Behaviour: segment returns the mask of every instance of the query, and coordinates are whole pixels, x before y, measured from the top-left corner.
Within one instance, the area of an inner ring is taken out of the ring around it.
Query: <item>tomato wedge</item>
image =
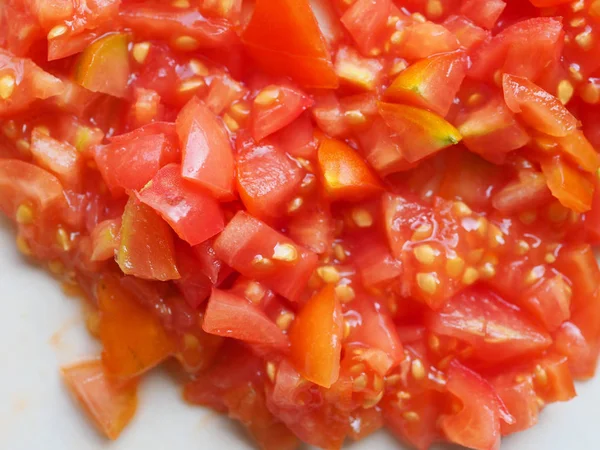
[[[140,305],[120,284],[118,279],[111,276],[105,276],[99,280],[96,293],[100,312],[99,336],[103,346],[102,360],[109,375],[117,378],[128,379],[139,375],[149,370],[170,356],[174,351],[174,341],[166,332],[157,316],[150,310]]]
[[[477,0],[464,0],[461,5],[460,12],[472,20],[478,25],[487,29],[492,29],[507,5],[504,0],[490,0],[485,2],[481,2]]]
[[[564,206],[578,212],[585,212],[591,209],[594,190],[594,185],[584,174],[573,168],[559,156],[555,156],[549,160],[542,163],[542,169],[551,192]]]
[[[301,310],[290,332],[291,352],[291,358],[295,367],[306,379],[324,387],[329,388],[337,379],[339,375],[341,347],[341,343],[343,332],[343,320],[341,307],[333,286],[328,285],[310,299]]]
[[[382,191],[383,187],[378,179],[371,171],[365,162],[356,151],[342,141],[331,139],[323,139],[318,150],[318,160],[323,180],[323,185],[328,196],[333,199],[358,200],[374,195]]]
[[[525,78],[507,74],[503,76],[503,85],[504,97],[507,105],[514,113],[519,114],[522,119],[529,125],[537,130],[552,136],[564,137],[577,128],[577,120],[562,104],[558,99],[540,88]]]
[[[252,18],[242,34],[242,40],[249,53],[264,70],[275,75],[284,75],[289,76],[297,82],[306,87],[323,88],[337,88],[338,82],[326,45],[308,0],[257,0]]]
[[[418,108],[410,106],[385,103],[379,103],[379,111],[382,117],[389,127],[396,132],[403,145],[402,146],[403,153],[407,161],[416,162],[445,148],[458,143],[462,138],[459,131],[437,114]]]
[[[206,311],[202,328],[208,333],[241,340],[246,342],[265,345],[280,350],[286,350],[289,346],[289,341],[278,326],[257,306],[245,299],[233,293],[217,289],[213,289]]]
[[[182,167],[182,174],[184,178],[209,190],[220,200],[233,200],[234,165],[233,150],[228,136],[220,119],[216,117],[204,103],[194,97],[180,112],[177,118],[176,125],[183,156]]]
[[[65,186],[78,188],[81,182],[82,172],[82,159],[80,154],[75,148],[68,144],[57,140],[43,133],[38,129],[34,129],[32,133],[31,144],[31,152],[37,164],[46,169],[58,177]]]
[[[121,238],[117,258],[117,262],[123,273],[141,278],[165,281],[180,278],[175,262],[172,231],[165,221],[152,209],[133,198],[130,198],[124,210],[120,234]]]
[[[450,53],[432,56],[416,62],[400,73],[385,93],[386,100],[392,102],[404,102],[413,104],[417,106],[429,109],[443,116],[447,114],[466,74],[467,68],[467,59],[463,50]]]
[[[87,414],[101,433],[112,440],[116,440],[132,419],[137,409],[137,383],[133,381],[125,385],[116,383],[108,377],[100,360],[91,360],[67,366],[61,368],[61,373],[64,381]]]

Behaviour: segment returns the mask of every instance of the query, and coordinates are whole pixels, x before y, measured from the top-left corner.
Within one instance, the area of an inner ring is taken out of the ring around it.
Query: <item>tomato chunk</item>
[[[181,239],[185,240],[191,245],[197,245],[216,235],[223,230],[224,226],[223,214],[218,202],[205,191],[181,177],[181,167],[177,164],[169,164],[161,169],[146,187],[137,194],[138,199],[155,210],[174,229]]]
[[[264,223],[244,212],[238,212],[234,218],[229,222],[222,233],[216,240],[214,246],[216,253],[224,262],[249,278],[255,278],[285,297],[293,301],[298,299],[317,264],[317,257],[315,253],[297,246],[293,241],[274,230]]]
[[[227,134],[219,118],[214,115],[207,106],[194,97],[180,112],[177,118],[177,131],[183,156],[182,167],[182,174],[184,178],[207,189],[215,195],[218,199],[231,200],[233,195],[234,167],[233,151]]]
[[[337,379],[339,375],[339,363],[340,359],[343,322],[341,307],[333,286],[328,285],[310,299],[301,310],[290,332],[291,352],[291,357],[297,370],[308,380],[325,387],[330,387]]]
[[[255,305],[243,298],[229,292],[213,289],[212,294],[209,300],[203,324],[204,331],[221,336],[233,338],[252,343],[264,344],[284,351],[289,345],[287,337],[283,334],[278,326],[268,318],[268,316]]]
[[[594,185],[586,176],[575,169],[571,167],[557,155],[550,160],[542,164],[542,169],[551,192],[565,207],[572,209],[577,212],[585,212],[591,209],[592,202],[594,191]]]
[[[60,368],[61,372],[64,381],[83,408],[99,430],[110,439],[115,440],[132,419],[137,409],[137,385],[135,381],[125,385],[117,384],[107,376],[100,360],[92,360]]]

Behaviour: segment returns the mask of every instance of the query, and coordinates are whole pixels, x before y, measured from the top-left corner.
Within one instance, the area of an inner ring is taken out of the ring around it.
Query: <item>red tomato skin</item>
[[[254,139],[259,142],[268,136],[283,128],[291,123],[296,119],[308,108],[312,106],[313,102],[302,92],[291,87],[283,86],[268,86],[262,91],[269,90],[278,93],[277,98],[272,102],[266,105],[262,105],[255,99],[251,115],[253,134]]]
[[[442,25],[430,22],[411,24],[405,31],[406,36],[403,39],[397,51],[398,56],[411,60],[415,60],[425,58],[438,53],[452,52],[459,48],[459,43],[455,35]]]
[[[324,207],[317,207],[309,211],[302,211],[291,218],[288,227],[289,236],[296,242],[310,250],[318,254],[324,254],[330,249],[334,239],[332,230],[333,222],[330,212]]]
[[[213,114],[204,103],[194,97],[182,109],[178,115],[176,124],[182,155],[182,177],[207,189],[219,200],[233,200],[234,168],[233,150],[228,136],[220,119]]]
[[[76,149],[70,145],[52,138],[42,133],[38,130],[34,129],[32,136],[31,152],[37,164],[55,174],[61,181],[65,185],[76,189],[80,188],[82,173],[82,159]]]
[[[463,16],[451,15],[442,24],[450,31],[455,34],[461,46],[468,50],[475,49],[480,44],[490,37],[490,32],[483,29],[477,26],[469,19]]]
[[[209,239],[222,231],[224,227],[224,220],[223,213],[219,204],[213,197],[201,188],[181,178],[181,166],[177,164],[169,164],[161,169],[151,180],[150,184],[137,193],[138,199],[155,210],[176,232],[180,238],[192,245],[197,245]]]
[[[221,336],[233,338],[252,343],[263,344],[285,352],[289,346],[289,341],[276,324],[269,319],[267,315],[256,306],[247,300],[232,293],[213,288],[212,294],[209,300],[202,327],[204,331]]]
[[[214,243],[215,252],[225,263],[247,277],[256,279],[285,297],[292,301],[297,301],[304,290],[306,284],[317,264],[317,254],[297,246],[294,242],[245,212],[239,211],[227,225],[224,230]],[[270,259],[277,244],[283,245],[288,244],[294,246],[297,251],[297,259],[292,262],[284,262],[274,261],[272,266],[268,262],[262,263],[263,258]]]
[[[338,82],[325,42],[309,4],[307,0],[258,0],[252,17],[241,37],[248,52],[266,72],[276,75],[288,75],[302,86],[317,88],[337,88]]]
[[[381,45],[383,36],[392,5],[391,0],[358,0],[351,5],[341,17],[341,22],[352,37],[358,47],[364,55],[370,56],[372,51]]]
[[[297,163],[273,145],[267,143],[260,145],[249,145],[239,151],[237,155],[237,163],[236,178],[237,190],[244,205],[250,213],[260,218],[272,218],[280,216],[287,212],[287,204],[298,191],[303,178],[302,171]]]
[[[291,358],[298,371],[307,379],[321,386],[328,388],[337,380],[339,375],[343,321],[341,306],[332,285],[328,285],[310,299],[302,308],[290,331],[291,353]]]
[[[461,5],[460,12],[472,20],[478,25],[487,29],[492,29],[506,6],[506,3],[502,0],[493,0],[483,3],[476,0],[463,0]]]

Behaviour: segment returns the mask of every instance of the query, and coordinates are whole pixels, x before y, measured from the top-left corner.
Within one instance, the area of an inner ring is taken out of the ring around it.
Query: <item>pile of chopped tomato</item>
[[[414,448],[425,449],[441,441],[481,450],[497,449],[502,436],[533,427],[545,405],[575,396],[574,381],[593,377],[600,348],[600,272],[591,247],[600,242],[600,1],[579,0],[5,0],[0,7],[0,210],[15,222],[19,251],[43,264],[87,301],[88,328],[104,347],[101,357],[62,369],[65,381],[100,430],[114,440],[135,414],[137,381],[151,369],[168,361],[181,373],[186,401],[214,408],[241,422],[263,450],[293,450],[302,442],[326,449],[339,449],[347,439],[359,440],[384,426]]]

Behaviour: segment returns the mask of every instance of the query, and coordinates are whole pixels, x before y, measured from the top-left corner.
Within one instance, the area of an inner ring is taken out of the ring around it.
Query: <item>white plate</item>
[[[150,375],[143,383],[138,414],[117,442],[111,443],[100,437],[88,423],[61,383],[58,370],[59,366],[94,354],[98,350],[86,333],[82,318],[79,300],[66,297],[56,281],[39,268],[28,264],[19,256],[14,244],[14,231],[3,218],[0,222],[0,297],[2,304],[0,319],[0,354],[3,360],[0,372],[0,450],[163,450],[169,448],[181,450],[245,450],[254,448],[236,424],[210,411],[185,405],[180,396],[179,387],[158,371]],[[552,405],[543,412],[540,423],[530,431],[505,439],[502,450],[594,450],[600,448],[598,437],[598,401],[600,397],[600,377],[590,382],[578,385],[579,397],[568,403]],[[353,450],[382,450],[403,447],[384,433],[379,433],[370,439],[351,446]]]

